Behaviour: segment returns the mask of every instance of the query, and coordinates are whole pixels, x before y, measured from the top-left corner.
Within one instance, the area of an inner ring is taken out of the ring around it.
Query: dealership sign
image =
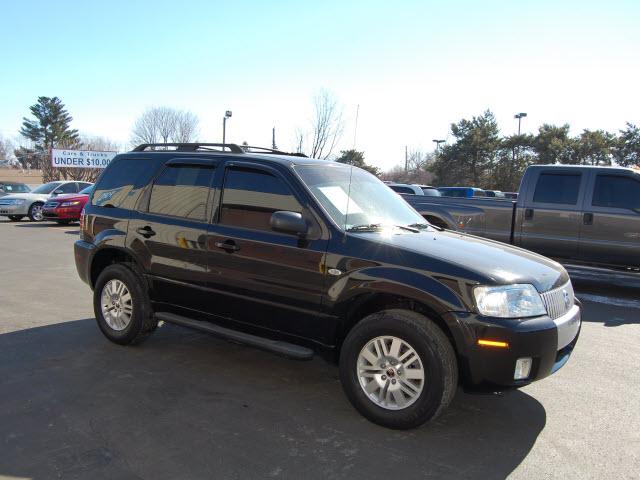
[[[71,150],[65,149],[51,149],[51,162],[53,167],[62,168],[105,168],[115,156],[118,152],[105,151]]]

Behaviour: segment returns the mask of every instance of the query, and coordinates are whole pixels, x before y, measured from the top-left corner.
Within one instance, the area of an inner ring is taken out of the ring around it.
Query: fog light
[[[528,378],[530,374],[532,365],[532,358],[527,357],[517,359],[515,366],[514,376],[514,380],[523,380]]]

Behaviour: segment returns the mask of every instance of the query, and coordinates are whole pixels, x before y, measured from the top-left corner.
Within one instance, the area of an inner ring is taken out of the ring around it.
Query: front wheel
[[[29,219],[33,222],[39,222],[43,220],[44,219],[43,212],[43,204],[39,202],[37,202],[33,204],[29,207],[28,214]]]
[[[96,282],[94,290],[94,311],[99,328],[108,339],[117,344],[126,345],[140,342],[156,329],[158,323],[155,319],[143,278],[133,267],[126,264],[113,264],[104,269],[100,274]]]
[[[435,323],[419,313],[407,310],[393,309],[372,314],[360,321],[349,333],[343,344],[340,357],[340,378],[347,396],[356,409],[370,421],[389,428],[398,429],[414,428],[437,417],[452,401],[457,387],[458,374],[456,356],[449,339]]]

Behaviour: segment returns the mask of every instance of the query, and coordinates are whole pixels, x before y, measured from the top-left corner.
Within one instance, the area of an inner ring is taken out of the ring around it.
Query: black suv
[[[99,178],[81,221],[81,239],[75,243],[75,259],[80,277],[93,288],[96,320],[105,337],[119,344],[134,344],[153,332],[160,320],[191,327],[298,359],[308,359],[316,352],[339,362],[340,377],[349,400],[369,420],[391,428],[412,428],[437,416],[451,401],[459,383],[471,390],[494,391],[523,386],[557,371],[568,359],[580,333],[580,311],[566,270],[553,260],[508,245],[434,227],[374,175],[347,165],[234,145],[204,144],[142,145],[115,158]]]

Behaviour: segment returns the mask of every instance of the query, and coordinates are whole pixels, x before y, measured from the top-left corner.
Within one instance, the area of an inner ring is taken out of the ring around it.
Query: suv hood
[[[49,194],[45,194],[23,193],[17,193],[15,194],[6,195],[1,198],[4,200],[21,199],[32,200],[46,200],[49,196]]]
[[[523,249],[499,242],[452,231],[425,231],[418,233],[400,233],[389,236],[379,233],[349,234],[352,238],[356,236],[378,244],[378,250],[381,243],[388,247],[384,256],[389,263],[411,268],[417,268],[431,272],[454,276],[474,283],[490,285],[523,284],[532,284],[541,293],[566,283],[569,279],[567,272],[559,263],[545,257]]]

